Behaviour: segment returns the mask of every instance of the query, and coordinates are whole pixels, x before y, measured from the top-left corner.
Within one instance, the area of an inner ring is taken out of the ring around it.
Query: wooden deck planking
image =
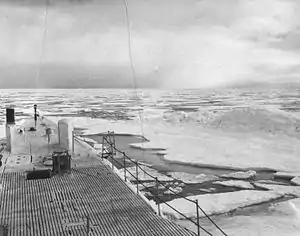
[[[16,133],[14,142],[15,149],[13,153],[4,152],[3,160],[5,164],[0,168],[2,189],[0,187],[0,225],[9,224],[9,236],[35,236],[86,235],[87,214],[90,218],[91,231],[89,235],[116,236],[152,236],[189,236],[193,234],[174,223],[158,216],[142,197],[133,192],[122,179],[100,160],[98,156],[85,145],[79,141],[75,141],[75,151],[72,155],[72,173],[61,176],[54,176],[48,179],[25,180],[25,170],[50,168],[43,164],[43,158],[55,150],[60,150],[58,143],[56,124],[45,118],[38,119],[37,130],[33,133],[26,131],[23,137]],[[47,126],[53,130],[50,146],[48,147],[44,134]],[[34,119],[26,119],[23,126],[26,130],[34,125]],[[31,142],[31,153],[34,161],[30,164],[29,148]]]
[[[90,235],[121,236],[143,235],[172,236],[182,235],[187,236],[192,234],[176,224],[156,215],[152,208],[138,195],[137,195],[116,175],[106,166],[101,164],[93,167],[87,167],[73,168],[72,173],[61,176],[54,176],[48,179],[30,180],[25,180],[24,174],[20,172],[7,173],[3,174],[3,189],[0,198],[0,224],[9,224],[9,236],[29,235],[86,235],[86,215],[90,216],[91,231]]]

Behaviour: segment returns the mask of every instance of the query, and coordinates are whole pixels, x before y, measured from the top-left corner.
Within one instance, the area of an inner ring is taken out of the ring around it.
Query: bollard
[[[156,182],[156,186],[157,194],[156,192],[157,196],[156,194],[157,199],[158,213],[159,216],[161,216],[160,207],[158,195],[159,195],[159,186],[158,179],[156,176],[155,180]]]
[[[125,183],[127,181],[126,172],[126,155],[124,151],[123,154],[123,160],[124,164],[123,162],[124,170],[124,177]]]
[[[197,236],[200,236],[200,223],[199,220],[200,222],[199,213],[199,207],[198,200],[196,200],[196,204],[197,218]]]

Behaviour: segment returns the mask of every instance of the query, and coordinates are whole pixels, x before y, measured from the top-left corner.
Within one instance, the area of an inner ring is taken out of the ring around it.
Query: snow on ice
[[[274,191],[265,191],[245,190],[240,191],[214,194],[199,195],[188,197],[187,198],[191,200],[195,200],[197,199],[201,206],[208,215],[220,214],[229,212],[240,208],[274,200],[284,196],[285,193]],[[173,207],[174,207],[188,217],[195,218],[196,216],[195,203],[189,201],[185,199],[181,198],[182,199],[175,199],[167,203]],[[161,206],[163,213],[169,215],[178,219],[182,219],[183,216],[178,213],[164,203]],[[200,210],[200,216],[203,217],[204,215]]]
[[[238,168],[269,168],[284,171],[296,171],[300,172],[300,158],[299,160],[300,150],[299,141],[295,138],[279,132],[278,129],[282,131],[285,126],[292,132],[292,126],[298,122],[293,118],[288,118],[280,112],[275,111],[273,118],[267,123],[274,123],[274,127],[267,127],[273,129],[275,133],[263,132],[244,132],[244,130],[237,130],[229,132],[221,127],[217,129],[188,123],[181,124],[173,123],[147,121],[143,123],[143,134],[150,142],[144,144],[146,148],[151,148],[166,149],[165,154],[165,158],[170,161],[174,161],[197,165],[197,164],[206,165],[224,166]],[[84,118],[72,118],[76,127],[86,128],[87,129],[83,132],[87,134],[104,132],[113,129],[116,133],[125,134],[142,135],[140,123],[136,120],[130,121],[121,121],[115,122],[107,120]],[[252,121],[258,124],[260,119],[252,120],[252,115],[246,115],[252,112],[251,109],[244,112],[237,112],[240,116],[245,115],[250,126]],[[271,117],[272,112],[268,111],[257,111],[254,117]],[[231,115],[235,118],[235,113],[229,112],[226,117]],[[286,124],[283,122],[292,119],[292,121]],[[238,122],[231,118],[230,122]]]
[[[274,177],[279,178],[285,179],[289,180],[295,177],[300,176],[300,172],[276,172],[274,175]]]
[[[299,197],[300,197],[300,186],[292,186],[276,185],[266,184],[254,183],[255,186],[268,190],[271,190],[276,192],[281,193],[285,195],[293,195]]]
[[[216,176],[212,175],[198,174],[194,174],[182,172],[169,172],[169,173],[173,178],[181,180],[185,183],[187,184],[200,183],[206,182],[209,181],[217,180],[219,178]]]
[[[297,185],[300,186],[300,176],[296,176],[298,177],[294,177],[291,181],[292,183]]]
[[[236,187],[246,189],[252,189],[254,188],[252,184],[246,181],[238,180],[230,180],[226,181],[217,181],[212,184],[216,184],[224,186]]]
[[[244,172],[235,172],[228,174],[223,175],[221,176],[227,178],[240,179],[250,179],[255,177],[256,176],[256,172],[251,170],[250,171]]]

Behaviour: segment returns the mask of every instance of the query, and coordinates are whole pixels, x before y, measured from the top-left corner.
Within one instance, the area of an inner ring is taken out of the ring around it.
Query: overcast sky
[[[293,0],[128,0],[130,18],[132,25],[132,53],[137,74],[138,86],[166,87],[199,87],[214,86],[235,81],[284,81],[299,80],[300,68],[300,1]],[[130,75],[126,27],[123,0],[73,0],[67,1],[49,0],[47,34],[39,85],[43,87],[71,86],[82,86],[88,79],[88,73],[91,72],[91,81],[87,82],[93,86],[132,85],[132,79]],[[7,2],[0,0],[0,85],[5,86],[15,85],[24,86],[33,86],[41,53],[45,12],[45,5],[42,0],[11,0]]]

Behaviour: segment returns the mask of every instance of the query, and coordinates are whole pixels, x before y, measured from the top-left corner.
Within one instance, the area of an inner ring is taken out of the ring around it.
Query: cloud
[[[175,1],[160,0],[146,1],[128,0],[132,27],[132,52],[138,79],[142,85],[144,81],[155,81],[161,87],[200,87],[215,86],[242,80],[262,81],[283,79],[291,75],[297,79],[294,68],[300,63],[299,44],[300,15],[298,15],[300,3],[290,0],[201,0]],[[75,3],[63,4],[54,3],[49,9],[46,45],[43,60],[43,65],[52,64],[71,65],[89,70],[100,70],[107,67],[118,68],[129,76],[128,71],[123,68],[129,68],[127,33],[125,25],[124,8],[121,0],[109,2],[101,1],[89,1],[82,4]],[[44,22],[44,8],[40,5],[33,9],[25,5],[7,4],[0,8],[0,64],[5,65],[38,65],[41,52]],[[101,75],[102,79],[108,76],[105,71]]]

